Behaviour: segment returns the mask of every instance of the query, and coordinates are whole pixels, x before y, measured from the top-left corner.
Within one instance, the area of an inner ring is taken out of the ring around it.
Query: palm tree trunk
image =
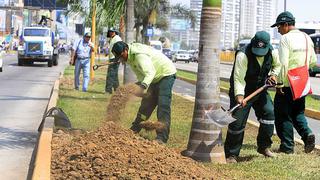
[[[206,110],[219,109],[220,107],[220,101],[219,94],[220,96],[219,83],[219,68],[220,62],[219,58],[221,13],[221,0],[203,0],[203,6],[202,10],[200,31],[199,52],[199,57],[198,72],[196,88],[196,97],[192,125],[187,148],[182,154],[197,160],[204,161],[213,161],[223,163],[225,163],[225,157],[222,138],[222,130],[214,124],[208,118],[204,116]]]
[[[126,42],[129,43],[133,42],[134,40],[134,4],[134,0],[126,0]],[[124,78],[123,80],[124,84],[137,81],[136,80],[136,78],[133,72],[129,66],[128,65],[124,65]]]

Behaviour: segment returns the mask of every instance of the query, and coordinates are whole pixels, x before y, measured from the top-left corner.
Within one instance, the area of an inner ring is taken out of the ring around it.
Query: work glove
[[[136,83],[134,84],[136,84],[136,88],[134,89],[132,93],[136,96],[138,97],[142,97],[144,96],[144,92],[146,88],[147,90],[147,87],[144,83],[138,82]]]
[[[274,75],[272,75],[268,77],[266,81],[266,84],[272,86],[278,85],[277,84],[277,77]]]
[[[242,108],[243,107],[246,106],[247,102],[245,101],[244,100],[244,96],[242,95],[237,95],[236,97],[236,101],[239,105],[240,103]]]

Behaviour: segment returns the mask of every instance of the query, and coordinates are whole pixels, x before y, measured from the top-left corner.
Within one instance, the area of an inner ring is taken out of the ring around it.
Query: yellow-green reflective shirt
[[[127,62],[130,66],[136,75],[139,82],[141,82],[147,85],[148,86],[152,83],[156,83],[160,81],[163,77],[175,74],[176,73],[176,69],[174,65],[171,60],[167,58],[164,54],[160,52],[155,50],[150,46],[138,43],[129,44],[128,58]]]
[[[240,51],[237,55],[236,58],[234,70],[234,75],[233,73],[234,79],[234,90],[235,96],[240,95],[244,95],[245,86],[246,86],[245,78],[247,70],[248,63],[248,59],[245,53],[244,53]],[[272,67],[269,74],[278,76],[279,73],[281,68],[281,64],[279,60],[278,52],[277,50],[273,50],[272,53]],[[256,57],[257,60],[260,66],[261,67],[262,67],[264,59],[264,55],[263,57]]]
[[[115,43],[119,41],[122,41],[121,37],[118,35],[116,35],[112,38],[111,39],[109,45],[109,59],[113,59],[115,57],[111,51]]]
[[[290,87],[289,82],[287,77],[288,71],[289,70],[298,67],[302,66],[305,64],[306,54],[306,44],[308,45],[308,49],[307,56],[308,54],[307,63],[308,67],[312,67],[317,65],[316,64],[317,58],[314,49],[314,45],[311,39],[308,35],[305,36],[304,33],[298,30],[292,30],[285,34],[283,35],[280,40],[279,53],[279,58],[282,65],[281,71],[279,75],[279,82],[283,82],[283,86],[286,87]],[[307,43],[305,38],[306,37],[307,39]]]

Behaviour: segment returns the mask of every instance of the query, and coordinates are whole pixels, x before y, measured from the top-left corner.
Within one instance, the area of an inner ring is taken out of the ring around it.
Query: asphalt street
[[[175,64],[178,69],[180,69],[187,70],[193,72],[197,72],[198,68],[198,63],[190,63],[179,62],[175,63]],[[232,64],[228,63],[221,63],[220,66],[220,77],[229,79],[232,69]],[[311,77],[311,84],[313,92],[313,94],[318,95],[320,95],[320,76],[318,73],[317,77]]]
[[[37,130],[48,102],[51,90],[55,80],[58,79],[60,72],[62,72],[67,64],[67,62],[59,61],[60,64],[51,68],[47,67],[47,63],[36,63],[31,66],[17,66],[17,56],[8,54],[4,59],[4,68],[2,73],[0,73],[0,163],[0,179],[7,180],[19,180],[26,179],[30,176],[29,167],[38,134]]]

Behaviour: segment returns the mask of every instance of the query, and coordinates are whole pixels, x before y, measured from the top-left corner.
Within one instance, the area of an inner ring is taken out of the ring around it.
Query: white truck
[[[54,34],[51,30],[51,29],[45,26],[35,26],[33,27],[24,27],[21,34],[18,49],[18,66],[22,66],[26,64],[32,64],[35,62],[46,62],[48,63],[48,67],[52,67],[54,65],[58,65],[58,50],[54,45]]]

